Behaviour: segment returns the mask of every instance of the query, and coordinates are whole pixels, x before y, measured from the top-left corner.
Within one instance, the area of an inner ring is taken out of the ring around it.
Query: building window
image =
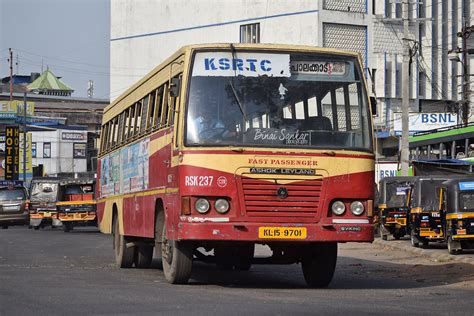
[[[43,158],[51,158],[51,144],[50,142],[47,142],[43,143]]]
[[[260,23],[254,23],[256,24],[252,24],[242,25],[240,27],[240,43],[260,43]]]
[[[32,142],[32,158],[36,158],[36,142]]]
[[[73,158],[86,158],[86,143],[73,143]]]
[[[323,9],[327,10],[342,11],[353,12],[366,13],[367,11],[367,4],[366,0],[324,0],[323,5]]]

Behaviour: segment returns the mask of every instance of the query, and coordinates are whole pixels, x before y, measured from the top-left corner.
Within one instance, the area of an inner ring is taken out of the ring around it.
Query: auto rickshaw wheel
[[[33,226],[34,231],[35,230],[39,230],[40,226]]]
[[[462,247],[461,250],[455,247],[454,245],[455,241],[454,242],[451,236],[449,236],[447,242],[448,250],[449,254],[453,255],[457,255],[461,253],[462,251]]]
[[[410,233],[410,237],[411,245],[414,247],[419,247],[419,241],[416,235],[415,234],[413,228]]]
[[[327,287],[333,278],[337,260],[337,243],[320,243],[318,244],[313,244],[304,249],[304,253],[302,257],[302,268],[304,277],[307,284],[311,287]]]
[[[388,239],[388,235],[384,234],[381,235],[382,239],[382,240],[387,241]]]

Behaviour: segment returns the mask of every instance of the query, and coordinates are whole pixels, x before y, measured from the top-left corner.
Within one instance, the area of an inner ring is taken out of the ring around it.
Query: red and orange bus
[[[221,268],[247,270],[254,263],[301,263],[305,279],[310,286],[327,286],[332,279],[337,261],[337,244],[341,242],[373,242],[372,212],[374,185],[374,155],[370,104],[359,56],[355,53],[304,46],[249,44],[204,44],[183,47],[130,88],[104,110],[98,169],[98,218],[101,232],[113,235],[116,263],[121,267],[148,267],[154,254],[161,257],[165,279],[171,283],[186,283],[190,277],[193,260],[214,260]],[[255,244],[267,244],[273,253],[269,258],[254,258]]]

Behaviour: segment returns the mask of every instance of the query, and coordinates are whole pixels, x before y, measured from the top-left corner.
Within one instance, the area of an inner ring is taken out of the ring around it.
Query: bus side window
[[[106,148],[107,150],[111,148],[112,138],[112,125],[110,120],[107,124],[106,137],[107,137],[106,144]]]
[[[136,105],[135,103],[130,107],[129,118],[129,128],[128,137],[131,138],[134,136],[135,124],[135,111]]]
[[[118,137],[117,141],[118,145],[122,144],[123,138],[123,134],[124,120],[125,112],[122,112],[118,117]]]
[[[153,122],[153,128],[159,128],[161,127],[162,113],[163,93],[164,88],[165,87],[161,86],[156,90],[155,107]]]
[[[168,85],[164,83],[163,88],[162,107],[162,112],[161,127],[169,126],[168,125],[168,96]]]
[[[143,98],[142,103],[141,119],[140,128],[140,134],[142,134],[146,131],[147,125],[146,127],[148,111],[150,98],[150,95],[148,95]]]
[[[101,131],[101,135],[100,133],[101,137],[100,142],[101,143],[100,148],[101,152],[105,151],[105,147],[106,131],[106,125],[103,125]]]
[[[117,145],[118,135],[118,117],[114,117],[112,121],[112,147],[115,147]]]
[[[138,135],[140,133],[142,109],[142,100],[141,100],[136,103],[135,114],[135,122],[134,135]]]
[[[150,93],[150,95],[149,107],[147,118],[146,130],[149,131],[153,128],[154,117],[155,113],[155,106],[156,90],[155,90]]]
[[[130,108],[127,108],[124,112],[124,119],[123,136],[123,140],[125,143],[128,139],[129,135],[130,117]]]

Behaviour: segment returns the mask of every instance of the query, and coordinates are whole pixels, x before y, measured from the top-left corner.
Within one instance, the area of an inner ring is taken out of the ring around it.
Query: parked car
[[[21,185],[9,184],[5,182],[0,183],[0,226],[5,229],[12,225],[25,225],[29,223],[29,211],[28,192],[26,188]]]

